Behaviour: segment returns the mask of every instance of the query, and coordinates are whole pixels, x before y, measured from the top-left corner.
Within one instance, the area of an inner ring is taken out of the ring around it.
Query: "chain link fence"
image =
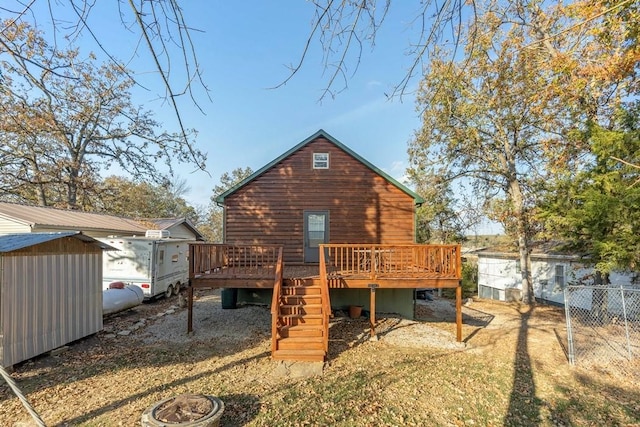
[[[632,289],[612,286],[608,287],[598,286],[567,286],[564,291],[567,330],[569,362],[573,365],[601,370],[622,375],[640,377],[640,289]]]

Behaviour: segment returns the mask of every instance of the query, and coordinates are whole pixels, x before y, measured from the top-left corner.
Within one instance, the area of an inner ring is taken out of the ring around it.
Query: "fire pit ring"
[[[219,426],[220,419],[224,410],[224,403],[218,398],[214,396],[190,394],[185,394],[168,398],[160,401],[152,405],[146,409],[141,418],[141,423],[143,427],[215,427]]]

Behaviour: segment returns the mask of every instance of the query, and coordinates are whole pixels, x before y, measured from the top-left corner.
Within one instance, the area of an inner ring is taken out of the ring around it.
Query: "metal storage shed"
[[[9,234],[0,236],[0,362],[5,368],[71,342],[95,333],[102,329],[102,251],[111,247],[76,231],[70,232]]]

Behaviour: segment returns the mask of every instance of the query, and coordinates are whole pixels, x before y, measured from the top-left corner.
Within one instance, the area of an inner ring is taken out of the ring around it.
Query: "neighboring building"
[[[48,207],[30,206],[10,203],[0,202],[0,235],[12,233],[50,232],[71,231],[82,231],[85,235],[96,238],[102,238],[112,236],[145,236],[146,230],[153,229],[168,231],[170,237],[204,240],[203,235],[185,218],[137,220],[103,214],[57,209]]]
[[[537,300],[560,305],[564,305],[564,288],[569,284],[587,283],[591,284],[594,271],[588,260],[578,255],[563,253],[549,249],[545,250],[535,249],[531,256],[534,295]],[[519,256],[517,252],[500,251],[485,249],[476,252],[478,259],[478,295],[482,298],[504,301],[520,300],[522,296],[522,280]],[[610,276],[611,285],[630,286],[634,281],[637,273],[613,272]]]
[[[142,224],[133,220],[107,215],[68,210],[0,202],[0,234],[17,233],[73,231],[81,231],[85,234],[92,237],[106,237],[113,234],[144,235],[147,228]]]
[[[0,364],[7,367],[100,331],[102,327],[102,251],[110,247],[78,232],[9,234],[0,236],[0,325]]]

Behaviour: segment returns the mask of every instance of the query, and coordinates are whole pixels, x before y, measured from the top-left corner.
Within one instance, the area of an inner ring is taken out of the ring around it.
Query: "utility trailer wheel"
[[[166,290],[165,293],[165,298],[169,298],[174,294],[173,287],[172,285],[168,285]]]

